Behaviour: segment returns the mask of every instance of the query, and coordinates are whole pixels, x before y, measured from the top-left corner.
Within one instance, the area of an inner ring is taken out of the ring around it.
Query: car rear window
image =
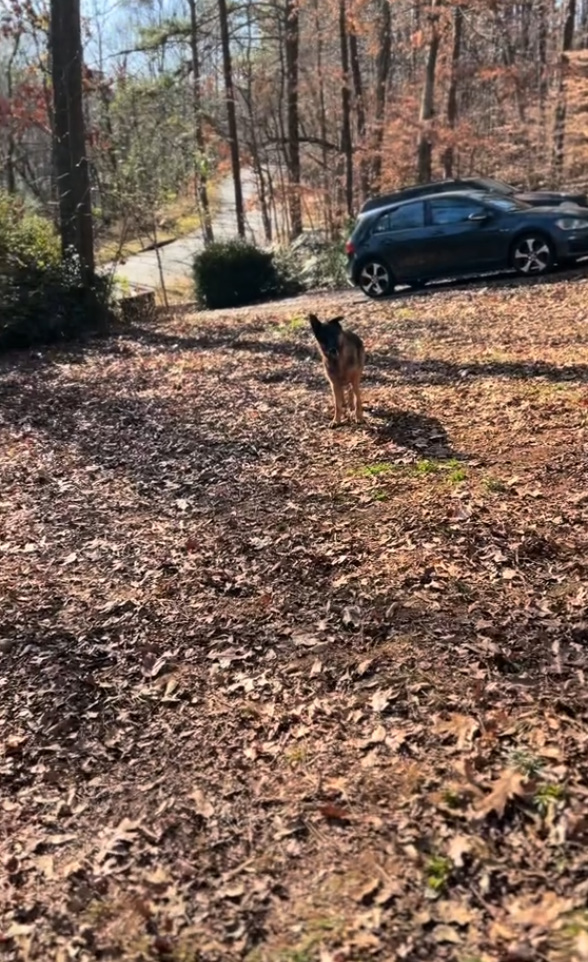
[[[374,232],[378,233],[387,232],[393,232],[410,229],[417,229],[424,226],[424,204],[421,200],[387,212],[378,219],[374,228]]]

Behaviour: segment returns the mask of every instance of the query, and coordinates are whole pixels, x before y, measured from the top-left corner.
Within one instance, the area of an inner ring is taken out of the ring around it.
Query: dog
[[[361,338],[353,332],[344,330],[341,326],[344,317],[337,317],[322,323],[315,314],[310,314],[309,319],[313,333],[318,343],[327,377],[330,383],[333,395],[335,410],[331,427],[339,427],[344,412],[345,402],[345,389],[350,388],[355,401],[354,408],[356,423],[362,423],[364,419],[360,384],[365,362],[365,349]]]

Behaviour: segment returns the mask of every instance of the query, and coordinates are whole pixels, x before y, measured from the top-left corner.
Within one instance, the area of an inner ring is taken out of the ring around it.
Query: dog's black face
[[[312,313],[309,318],[313,332],[321,350],[325,357],[335,360],[339,355],[341,332],[341,325],[342,317],[338,317],[323,323]]]

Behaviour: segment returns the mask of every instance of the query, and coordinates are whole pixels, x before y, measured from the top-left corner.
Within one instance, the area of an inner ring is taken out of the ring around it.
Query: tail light
[[[355,248],[351,240],[346,241],[345,249],[347,254],[351,256],[351,255],[355,254]]]

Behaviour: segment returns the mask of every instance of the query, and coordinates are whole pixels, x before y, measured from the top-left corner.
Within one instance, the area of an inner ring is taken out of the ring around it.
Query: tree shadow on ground
[[[582,364],[561,366],[535,360],[471,362],[465,361],[458,363],[435,359],[427,359],[415,361],[379,351],[370,354],[366,380],[376,382],[389,380],[388,374],[394,374],[406,382],[429,384],[442,384],[474,378],[494,378],[499,377],[525,380],[542,378],[553,382],[588,381],[588,365]]]
[[[445,427],[438,419],[412,411],[397,410],[376,406],[377,407],[365,407],[371,418],[375,420],[375,424],[369,424],[369,429],[373,436],[376,444],[392,444],[416,453],[423,458],[446,459],[465,457],[454,451]]]
[[[588,364],[561,366],[533,360],[472,362],[465,361],[458,363],[436,359],[413,360],[379,350],[368,353],[365,382],[385,382],[387,372],[393,373],[403,381],[427,384],[441,384],[473,377],[506,377],[514,379],[544,378],[556,382],[575,381],[588,381]],[[150,331],[135,327],[129,334],[143,343],[183,351],[202,349],[228,348],[253,354],[274,355],[313,364],[307,368],[297,367],[295,372],[296,380],[308,380],[310,386],[315,387],[318,380],[322,378],[320,361],[313,345],[284,338],[270,340],[240,337],[239,332],[222,326],[191,337],[173,336],[157,330]],[[258,378],[266,383],[283,381],[287,375],[282,371],[266,372]],[[261,323],[252,329],[261,333],[267,331],[267,324]]]

